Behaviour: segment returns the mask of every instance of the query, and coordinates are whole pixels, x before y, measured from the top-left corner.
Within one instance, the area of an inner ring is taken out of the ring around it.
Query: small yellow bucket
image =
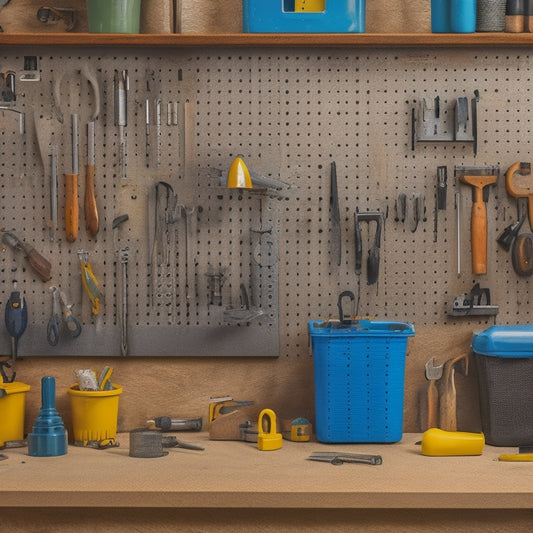
[[[26,392],[30,390],[30,386],[21,382],[3,383],[0,380],[0,388],[4,389],[6,393],[0,400],[0,446],[4,445],[6,441],[21,440],[24,438],[24,425]]]
[[[119,397],[122,392],[122,388],[114,383],[112,390],[96,391],[81,391],[78,384],[74,384],[68,390],[71,405],[74,445],[82,446],[103,447],[116,444],[115,440],[117,428]]]

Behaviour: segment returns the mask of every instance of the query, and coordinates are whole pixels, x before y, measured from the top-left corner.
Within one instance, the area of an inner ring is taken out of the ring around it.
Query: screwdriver
[[[126,179],[126,149],[125,128],[127,125],[127,95],[129,88],[129,78],[127,69],[120,72],[115,70],[114,87],[114,92],[115,106],[114,110],[115,120],[115,124],[119,129],[119,157],[120,173],[122,178]]]
[[[20,291],[14,290],[11,294],[6,304],[5,313],[5,322],[6,328],[11,338],[11,353],[12,361],[16,360],[18,352],[18,342],[27,327],[28,316],[25,298],[21,297]],[[16,290],[16,281],[14,287]]]
[[[66,197],[65,204],[65,228],[67,241],[71,242],[75,241],[78,235],[78,219],[79,215],[78,194],[78,174],[79,170],[78,163],[78,115],[73,113],[71,117],[72,131],[72,174],[64,174],[65,182],[65,193]]]

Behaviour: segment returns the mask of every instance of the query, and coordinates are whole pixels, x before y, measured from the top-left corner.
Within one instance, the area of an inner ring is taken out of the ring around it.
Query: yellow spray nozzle
[[[249,170],[241,157],[235,158],[230,167],[228,174],[227,184],[227,188],[253,188],[252,182]]]

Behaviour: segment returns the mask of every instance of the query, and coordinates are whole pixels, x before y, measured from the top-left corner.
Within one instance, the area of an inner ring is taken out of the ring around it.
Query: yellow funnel
[[[232,163],[228,173],[227,188],[253,188],[252,182],[249,171],[247,167],[241,157],[236,157]]]

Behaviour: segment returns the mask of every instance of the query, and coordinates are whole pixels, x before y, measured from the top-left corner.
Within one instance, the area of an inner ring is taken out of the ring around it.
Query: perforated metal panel
[[[499,165],[504,172],[514,161],[530,159],[530,116],[528,90],[532,63],[528,51],[437,50],[275,49],[148,50],[42,49],[35,52],[29,48],[3,52],[0,71],[17,71],[17,108],[26,114],[26,134],[21,136],[13,112],[0,112],[2,227],[13,230],[53,262],[53,283],[66,292],[85,328],[81,337],[72,341],[64,330],[56,349],[46,344],[46,327],[52,308],[48,285],[38,281],[19,254],[4,248],[1,258],[1,296],[4,304],[16,278],[31,311],[29,328],[21,341],[21,354],[111,355],[120,353],[120,271],[116,251],[128,247],[129,353],[133,355],[301,355],[308,351],[307,320],[337,316],[337,297],[343,290],[353,290],[359,301],[358,313],[388,320],[404,320],[422,324],[456,323],[445,311],[456,296],[470,291],[475,281],[490,289],[493,303],[500,306],[499,324],[530,321],[529,279],[516,276],[507,253],[497,245],[496,238],[516,217],[515,201],[507,197],[502,174],[488,201],[488,275],[471,275],[469,232],[471,190],[453,180],[454,165]],[[81,209],[79,239],[74,243],[65,242],[63,227],[63,173],[70,171],[70,120],[60,125],[54,115],[52,92],[54,77],[65,71],[61,102],[66,115],[80,113],[80,205],[83,201],[86,136],[85,124],[95,102],[91,87],[78,71],[83,63],[90,64],[100,84],[102,108],[96,123],[96,191],[102,229],[94,240],[87,237]],[[474,157],[471,143],[411,143],[411,111],[421,99],[439,96],[444,103],[472,94],[479,89],[478,154]],[[189,220],[189,240],[184,210],[164,231],[164,259],[149,268],[148,197],[157,182],[169,182],[179,204],[196,209]],[[48,122],[59,150],[60,226],[55,243],[48,236],[49,184],[43,173],[32,117],[34,113]],[[362,224],[363,266],[360,277],[354,271],[354,216],[355,212],[380,211],[385,217],[378,283],[366,285],[366,258],[374,236],[373,225]],[[230,191],[219,184],[234,157],[240,154],[254,172],[291,184],[283,193]],[[127,179],[120,178],[118,128],[114,125],[113,80],[115,70],[128,69],[130,81],[127,140]],[[334,160],[337,168],[342,244],[340,267],[330,261],[330,165]],[[100,315],[92,316],[88,298],[81,287],[77,249],[89,250],[89,260],[105,294]],[[400,193],[425,197],[426,212],[413,233],[409,224],[395,221],[394,203]],[[447,210],[439,212],[436,239],[434,231],[436,168],[445,164],[449,170]],[[238,324],[228,322],[228,309],[241,311],[241,284],[247,289],[251,309],[260,309],[263,315]],[[18,81],[25,55],[37,53],[41,82]],[[461,273],[457,272],[456,192],[461,194]],[[151,102],[150,158],[146,160],[145,99]],[[223,272],[221,297],[213,298],[212,282]],[[159,132],[155,119],[155,101],[161,99],[162,118]],[[112,220],[126,212],[130,218],[113,231]],[[476,324],[492,323],[493,318],[466,318]],[[2,348],[7,351],[7,334],[2,335]],[[171,115],[177,107],[177,125]]]

